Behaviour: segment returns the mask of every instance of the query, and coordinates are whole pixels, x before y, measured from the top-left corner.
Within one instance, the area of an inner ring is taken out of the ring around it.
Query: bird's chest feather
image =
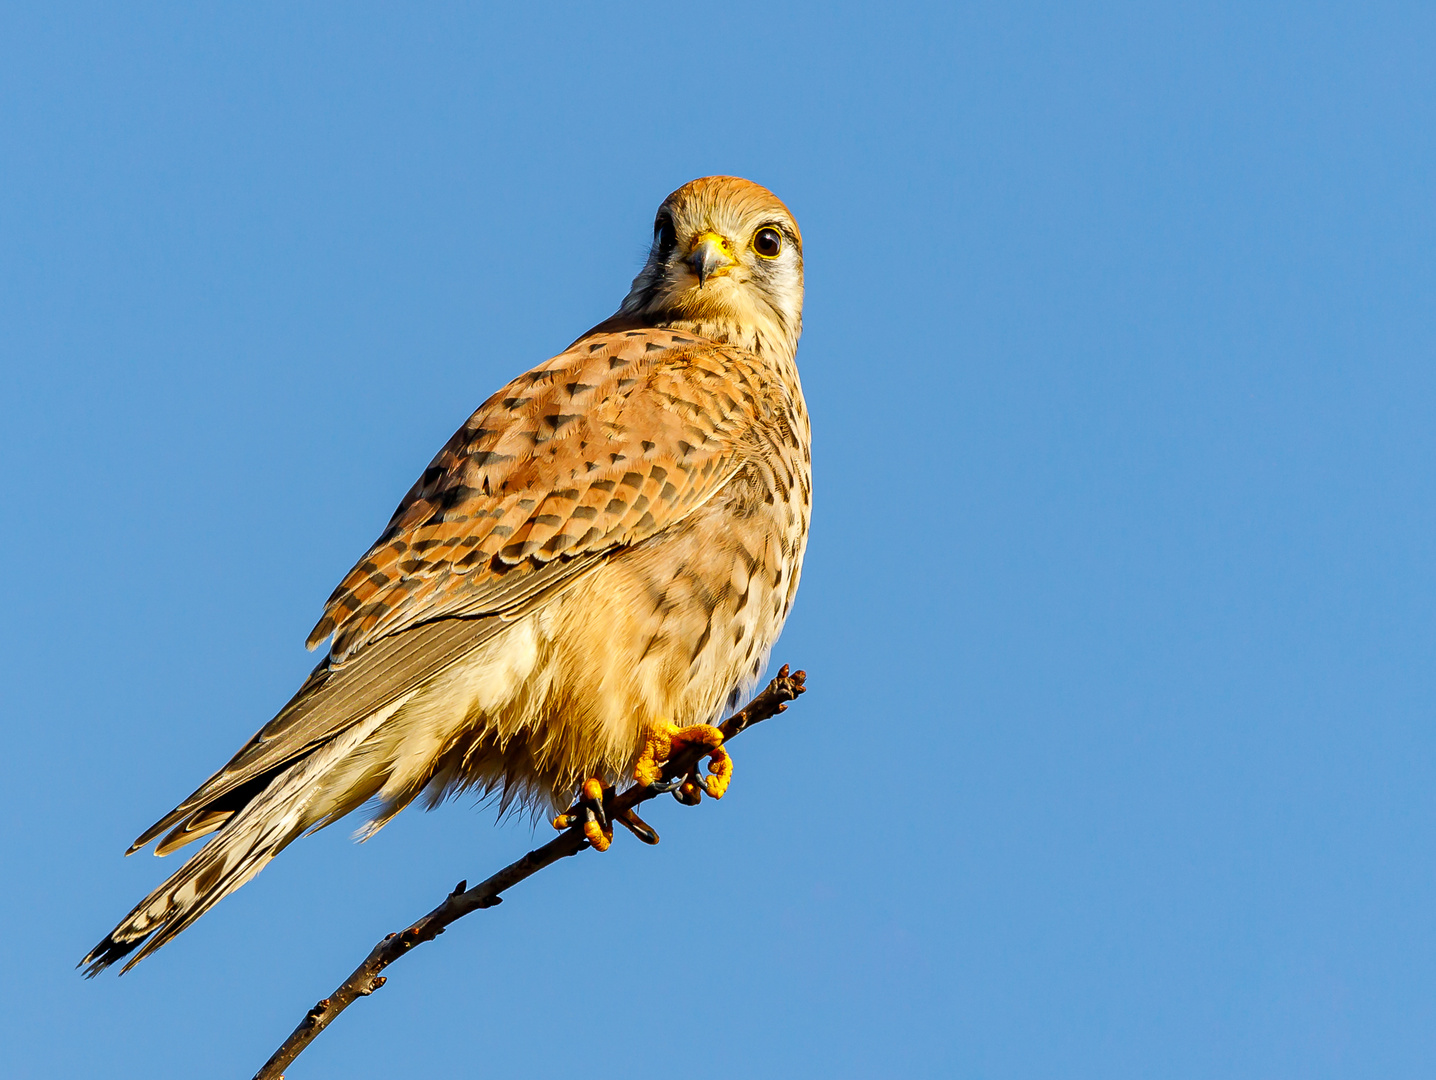
[[[644,724],[662,721],[686,724],[710,721],[753,689],[789,611],[798,583],[807,532],[811,490],[805,455],[796,447],[791,455],[769,455],[749,463],[711,500],[676,527],[615,556],[560,600],[545,621],[557,670],[568,674],[554,684],[566,706],[579,711],[614,754],[622,755],[638,744]]]

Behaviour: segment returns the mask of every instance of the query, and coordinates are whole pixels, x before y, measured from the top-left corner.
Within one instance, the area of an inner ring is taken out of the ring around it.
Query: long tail
[[[169,878],[147,896],[81,961],[86,977],[93,977],[111,964],[138,949],[122,970],[122,974],[169,941],[222,899],[254,877],[276,855],[320,817],[311,805],[322,786],[320,780],[363,742],[380,718],[357,724],[278,772],[250,801],[228,818],[212,839]]]

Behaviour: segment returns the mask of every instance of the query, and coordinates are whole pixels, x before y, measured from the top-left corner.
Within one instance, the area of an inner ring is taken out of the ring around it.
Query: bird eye
[[[665,214],[656,219],[654,239],[655,249],[661,260],[666,260],[676,246],[676,230],[670,217]]]
[[[770,227],[764,227],[757,231],[753,239],[753,248],[760,256],[771,259],[777,257],[782,247],[782,237],[777,229]]]

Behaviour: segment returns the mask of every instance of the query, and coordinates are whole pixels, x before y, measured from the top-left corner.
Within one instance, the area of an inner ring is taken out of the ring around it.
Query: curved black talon
[[[652,845],[658,844],[660,839],[656,831],[638,816],[634,811],[630,809],[614,818],[623,825],[637,838],[643,842]]]
[[[596,820],[602,829],[609,831],[611,827],[601,799],[596,801],[585,801],[585,810],[589,820]],[[604,796],[610,793],[607,789]]]

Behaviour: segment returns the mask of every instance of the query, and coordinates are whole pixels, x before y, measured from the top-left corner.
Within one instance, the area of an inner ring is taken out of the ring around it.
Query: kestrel
[[[577,793],[652,781],[674,743],[699,742],[715,751],[706,789],[721,795],[730,767],[710,724],[753,692],[794,600],[805,547],[811,500],[810,427],[795,362],[804,294],[801,232],[785,205],[757,183],[723,176],[693,180],[670,195],[658,209],[650,255],[616,314],[491,396],[446,444],[401,502],[385,531],[334,591],[307,642],[311,649],[329,639],[328,653],[291,700],[228,763],[134,842],[130,853],[154,841],[160,856],[211,833],[214,837],[128,914],[83,960],[90,976],[132,952],[126,971],[256,874],[295,838],[371,803],[368,836],[421,794],[429,807],[462,790],[498,796],[501,805],[568,807]],[[604,848],[608,837],[590,820],[589,840]]]

